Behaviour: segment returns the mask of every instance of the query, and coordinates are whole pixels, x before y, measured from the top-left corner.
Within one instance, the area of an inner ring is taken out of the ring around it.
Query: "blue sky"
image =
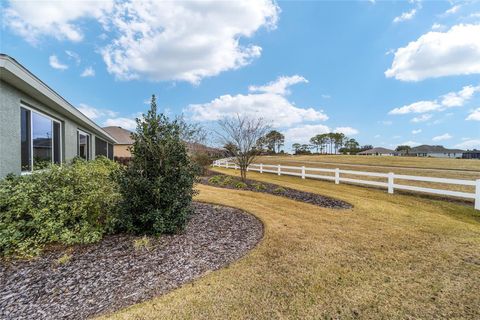
[[[441,144],[449,147],[480,148],[480,1],[304,1],[274,2],[265,0],[238,2],[149,2],[112,1],[28,2],[2,2],[1,51],[15,58],[70,102],[101,125],[118,125],[132,129],[133,119],[148,108],[147,102],[151,94],[157,94],[159,107],[170,115],[184,114],[190,121],[200,122],[208,128],[215,127],[216,120],[239,113],[262,117],[286,135],[288,148],[293,142],[306,143],[312,135],[337,130],[357,139],[362,144],[391,147],[401,144]]]

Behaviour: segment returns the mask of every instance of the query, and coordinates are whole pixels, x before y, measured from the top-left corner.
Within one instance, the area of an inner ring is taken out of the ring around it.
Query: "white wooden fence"
[[[475,203],[475,209],[480,211],[480,179],[474,180],[466,180],[443,178],[415,176],[396,174],[392,172],[388,173],[367,172],[338,169],[332,169],[291,166],[260,164],[252,164],[246,169],[249,171],[256,171],[262,173],[273,173],[279,175],[284,175],[297,176],[303,179],[308,178],[321,179],[333,181],[337,184],[341,182],[370,185],[387,188],[388,193],[393,194],[395,189],[429,193],[470,199],[474,199]],[[395,183],[395,179],[426,182],[449,184],[475,187],[475,192],[471,193],[441,189],[429,188]],[[235,169],[239,168],[235,163],[228,160],[217,160],[213,162],[213,167],[221,167]],[[342,177],[341,174],[386,178],[386,182],[357,179]],[[329,173],[333,173],[333,176],[309,173],[307,172]],[[282,169],[289,170],[295,171],[282,171]]]

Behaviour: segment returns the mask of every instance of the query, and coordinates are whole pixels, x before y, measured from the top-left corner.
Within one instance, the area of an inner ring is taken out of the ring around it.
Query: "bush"
[[[217,176],[214,176],[210,178],[209,178],[208,182],[212,184],[216,184],[217,185],[222,183],[223,179],[224,178],[220,175],[215,175]]]
[[[183,229],[192,210],[191,202],[194,194],[193,184],[196,180],[196,171],[195,166],[187,154],[185,143],[181,140],[181,124],[177,120],[170,122],[164,114],[157,115],[155,97],[153,96],[150,110],[141,119],[137,119],[137,130],[131,135],[134,141],[132,149],[132,160],[119,179],[120,188],[123,196],[118,224],[120,230],[136,234],[146,234],[157,235],[165,233],[174,233]]]
[[[287,192],[285,191],[287,190],[282,187],[278,187],[274,189],[273,192],[276,193],[282,193]]]
[[[225,186],[232,185],[237,181],[231,176],[226,176],[223,178],[223,182],[222,180],[221,185]]]
[[[237,181],[234,185],[235,188],[239,189],[243,189],[247,188],[247,184],[243,182],[239,181]]]
[[[102,235],[111,230],[119,198],[118,187],[111,177],[114,172],[118,170],[118,165],[103,157],[89,162],[77,160],[68,165],[59,166],[55,165],[44,171],[22,176],[9,176],[0,182],[0,255],[30,256],[38,254],[46,244],[53,243],[67,244],[84,243],[91,243],[101,239]]]
[[[262,191],[260,190],[265,190],[266,188],[267,187],[263,184],[259,182],[255,182],[257,183],[253,183],[252,186],[256,189],[254,190]]]
[[[212,159],[207,153],[203,152],[196,152],[190,156],[193,162],[196,166],[198,171],[201,175],[205,175],[209,167],[212,163]]]

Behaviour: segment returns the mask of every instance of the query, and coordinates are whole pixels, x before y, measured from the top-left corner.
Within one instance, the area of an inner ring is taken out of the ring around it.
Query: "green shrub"
[[[110,231],[115,215],[119,198],[118,187],[111,175],[118,170],[118,165],[103,157],[90,162],[82,161],[75,161],[68,165],[59,166],[55,165],[44,171],[22,176],[9,176],[0,182],[0,255],[32,256],[38,254],[46,244],[53,243],[69,244],[94,242],[100,239],[104,233]]]
[[[220,175],[215,175],[217,176],[212,176],[214,177],[209,178],[208,182],[212,184],[216,184],[217,185],[222,183],[223,181],[223,177]]]
[[[255,182],[257,183],[253,183],[252,185],[254,188],[254,189],[259,191],[261,190],[265,190],[266,188],[267,187],[263,184],[259,182]]]
[[[206,174],[207,171],[209,167],[212,163],[212,159],[207,153],[199,151],[197,151],[191,155],[191,159],[197,168],[198,172],[202,175]]]
[[[282,187],[278,187],[274,189],[273,192],[276,193],[282,193],[287,192],[285,191],[287,190]]]
[[[235,180],[235,178],[231,176],[224,176],[223,181],[222,180],[221,185],[226,186],[230,185],[234,185],[235,184],[237,180]]]
[[[234,185],[235,188],[239,189],[243,189],[247,188],[247,184],[243,182],[239,181],[237,181]]]
[[[183,229],[192,210],[191,201],[195,193],[193,186],[196,180],[196,169],[188,155],[185,143],[181,140],[182,124],[177,120],[171,121],[163,114],[157,115],[155,99],[153,95],[150,111],[137,120],[137,130],[132,135],[134,142],[132,148],[132,160],[124,172],[118,179],[123,197],[121,204],[121,210],[117,225],[121,231],[137,234],[144,234],[159,235],[165,233],[175,233]]]

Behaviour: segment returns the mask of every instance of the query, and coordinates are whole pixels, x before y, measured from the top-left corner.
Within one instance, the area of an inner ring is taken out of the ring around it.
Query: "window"
[[[105,141],[97,137],[95,137],[95,156],[103,156],[108,157],[108,143]]]
[[[90,160],[90,135],[82,131],[78,130],[77,133],[77,141],[78,139],[77,148],[77,155],[82,158],[86,160]]]
[[[43,114],[21,106],[21,171],[28,171],[46,168],[50,163],[61,163],[61,129],[59,122]]]
[[[109,143],[108,146],[108,158],[111,160],[115,159],[114,158],[114,149],[113,145]]]

